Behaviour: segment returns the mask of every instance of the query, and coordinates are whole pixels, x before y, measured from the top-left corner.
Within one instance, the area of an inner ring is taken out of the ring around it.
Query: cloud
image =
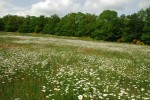
[[[143,8],[144,9],[148,7],[150,7],[150,0],[140,0],[139,4],[138,2],[138,7],[142,9]]]
[[[4,16],[9,14],[14,15],[18,15],[23,16],[30,15],[32,3],[35,2],[33,3],[37,2],[36,3],[42,0],[31,0],[33,1],[29,0],[24,1],[18,0],[0,0],[0,16]]]
[[[5,5],[6,5],[6,2],[4,1],[0,1],[0,9],[3,10]]]
[[[0,0],[0,7],[1,11],[4,10],[8,9],[8,8],[12,7],[12,5],[11,0]]]
[[[12,3],[11,5],[10,0],[0,0],[0,15],[5,15],[3,14],[8,13],[8,8],[9,10],[12,6]]]
[[[129,5],[130,2],[134,0],[46,0],[41,2],[40,2],[32,5],[31,12],[29,12],[33,15],[42,15],[40,14],[46,15],[44,14],[48,15],[57,14],[61,16],[63,16],[69,13],[70,12],[80,12],[95,13],[97,14],[101,12],[106,9],[111,9],[121,11],[121,10],[125,10],[126,6]]]
[[[9,14],[15,14],[24,16],[27,15],[32,15],[37,16],[41,15],[50,16],[54,14],[58,14],[59,16],[63,16],[71,12],[79,12],[90,13],[99,15],[103,10],[108,9],[114,10],[118,12],[120,14],[131,14],[138,11],[142,8],[146,8],[146,7],[150,6],[150,0],[32,0],[32,3],[31,0],[26,0],[26,4],[24,4],[25,2],[18,0],[0,0],[0,6],[1,12],[0,10],[0,15]],[[17,2],[18,1],[20,2]],[[21,6],[22,5],[24,6]]]
[[[91,13],[92,12],[98,13],[106,9],[110,9],[119,11],[120,10],[124,10],[126,5],[129,3],[129,0],[86,0],[85,5],[83,6],[85,11],[87,11]]]
[[[75,12],[82,7],[78,4],[80,3],[75,2],[75,0],[56,0],[58,1],[54,0],[47,0],[45,1],[44,1],[37,3],[33,5],[32,6],[31,11],[30,13],[34,15],[38,15],[45,14],[43,15],[47,14],[45,15],[57,14],[62,15],[66,14],[70,12]]]

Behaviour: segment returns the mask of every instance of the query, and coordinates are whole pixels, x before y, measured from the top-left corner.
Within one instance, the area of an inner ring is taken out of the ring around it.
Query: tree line
[[[150,6],[149,8],[140,10],[139,12],[129,15],[122,14],[121,16],[118,16],[117,12],[112,10],[105,10],[98,16],[97,16],[93,14],[79,12],[77,13],[70,13],[63,17],[59,17],[58,15],[53,15],[50,17],[46,17],[42,15],[38,17],[34,16],[26,16],[26,17],[14,15],[7,15],[0,18],[0,31],[12,32],[29,33],[39,33],[57,35],[65,36],[86,37],[90,37],[97,40],[111,41],[114,42],[124,42],[140,44],[146,44],[150,45]]]

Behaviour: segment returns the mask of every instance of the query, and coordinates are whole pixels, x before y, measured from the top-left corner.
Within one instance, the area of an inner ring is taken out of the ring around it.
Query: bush
[[[146,33],[148,34],[142,34],[142,38],[141,38],[144,43],[150,45],[150,33]]]
[[[136,39],[132,41],[134,42],[132,43],[139,45],[143,45],[145,44],[141,41]]]
[[[116,42],[122,43],[123,41],[124,43],[123,38],[120,38],[116,40],[118,41]]]

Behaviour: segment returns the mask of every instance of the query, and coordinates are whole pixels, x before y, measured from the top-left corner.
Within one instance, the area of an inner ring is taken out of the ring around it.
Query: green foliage
[[[33,21],[35,18],[36,17],[27,16],[25,19],[24,23],[23,23],[19,29],[19,32],[26,33],[32,33],[34,30],[35,25],[32,25],[37,23],[33,23]]]
[[[115,41],[119,38],[121,37],[122,29],[122,27],[121,27],[123,24],[120,18],[117,17],[117,12],[109,10],[106,10],[102,12],[99,17],[97,21],[97,23],[96,28],[91,37],[95,39],[110,41]]]
[[[22,17],[14,15],[7,15],[2,18],[0,18],[0,31],[15,32],[20,31],[18,32],[25,33],[40,33],[56,35],[67,36],[85,37],[89,37],[97,40],[112,41],[121,41],[119,40],[120,38],[122,43],[123,42],[133,43],[134,40],[138,40],[147,44],[148,44],[149,39],[150,27],[150,6],[149,8],[140,10],[139,12],[127,16],[123,14],[119,18],[116,11],[109,10],[105,10],[98,16],[91,14],[79,12],[77,13],[70,13],[65,16],[61,18],[57,15],[52,15],[51,17],[39,16],[40,17],[30,16]]]
[[[78,14],[77,12],[76,19],[76,24],[77,28],[75,36],[80,36],[78,37],[87,36],[91,36],[91,34],[94,30],[94,26],[96,22],[96,16],[94,15],[88,14],[84,14],[80,12]]]
[[[135,38],[135,37],[133,33],[127,34],[129,33],[125,33],[124,35],[123,33],[123,40],[124,42],[128,42],[128,43],[133,41]]]
[[[0,18],[0,31],[3,31],[4,29],[4,25],[3,20],[4,19]]]
[[[142,34],[142,38],[143,42],[150,45],[150,33],[146,33],[148,34]]]
[[[18,31],[18,30],[20,26],[20,24],[21,26],[24,20],[24,17],[22,17],[14,15],[7,15],[3,17],[3,21],[5,25],[4,30],[8,32],[14,32]]]
[[[35,23],[36,24],[34,28],[34,32],[37,33],[38,33],[42,32],[45,25],[46,24],[46,20],[45,16],[41,16],[39,17],[34,19],[33,22],[33,27]]]
[[[145,33],[149,33],[150,31],[150,7],[145,10],[145,15],[144,13],[145,20],[144,31]]]
[[[104,10],[99,16],[99,20],[102,21],[107,22],[112,20],[113,19],[117,17],[117,12],[115,11],[108,10]]]
[[[57,32],[58,30],[58,35],[69,36],[75,36],[76,26],[76,13],[71,13],[63,17],[58,25]]]
[[[57,25],[60,21],[60,17],[57,15],[52,15],[49,19],[48,17],[48,21],[46,25],[45,25],[43,29],[43,33],[52,34],[56,34],[57,32]]]
[[[127,28],[126,27],[125,34],[123,36],[125,42],[130,42],[134,40],[135,39],[141,39],[141,34],[143,33],[144,23],[144,22],[141,17],[137,14],[134,14],[127,16],[126,20],[127,19],[125,24]]]
[[[19,32],[24,33],[29,33],[33,32],[33,30],[30,25],[24,25],[20,27]]]

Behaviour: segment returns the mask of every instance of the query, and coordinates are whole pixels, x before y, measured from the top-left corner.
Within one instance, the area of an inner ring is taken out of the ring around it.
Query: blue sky
[[[119,15],[124,14],[128,15],[139,11],[140,9],[144,9],[150,6],[150,0],[0,0],[0,16],[3,16],[8,14],[19,15],[23,16],[30,15],[38,16],[41,15],[50,16],[54,14],[58,14],[59,16],[63,16],[71,12],[79,12],[90,13],[98,15],[104,10],[108,9],[117,11]]]

